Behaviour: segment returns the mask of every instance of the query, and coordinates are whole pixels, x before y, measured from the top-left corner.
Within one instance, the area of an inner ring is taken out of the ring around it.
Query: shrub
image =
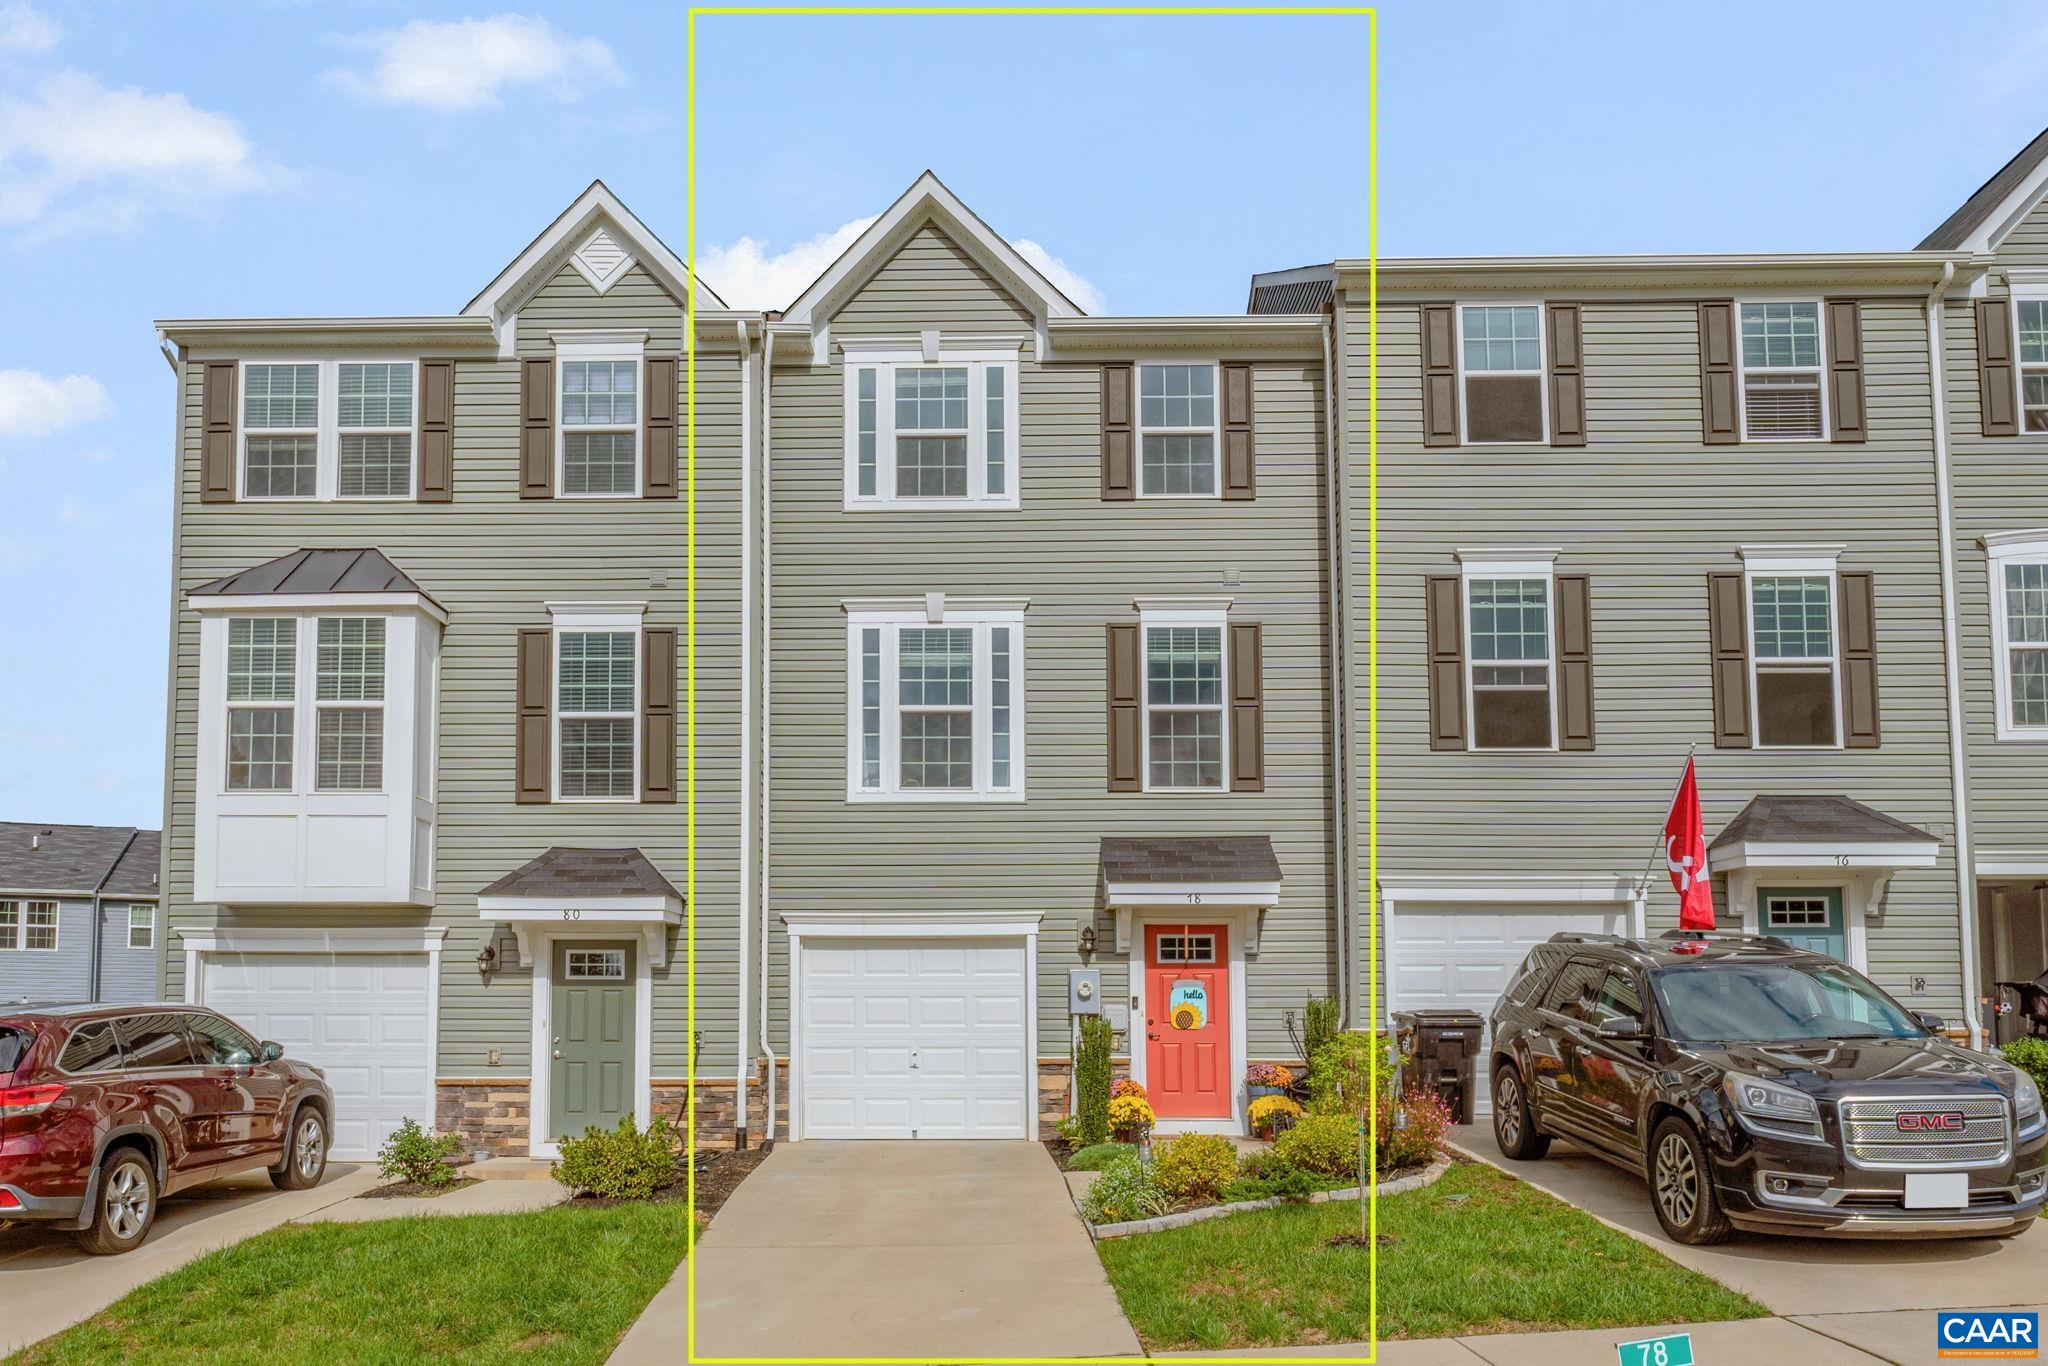
[[[2034,1036],[2024,1036],[2002,1046],[1999,1051],[2008,1063],[2030,1075],[2044,1090],[2048,1092],[2048,1041]]]
[[[1286,1165],[1327,1176],[1352,1178],[1357,1175],[1359,1162],[1358,1119],[1349,1114],[1324,1112],[1307,1114],[1296,1126],[1280,1136],[1273,1149],[1274,1156]]]
[[[1100,1016],[1083,1016],[1080,1021],[1080,1035],[1076,1058],[1076,1130],[1071,1139],[1084,1147],[1100,1144],[1108,1137],[1109,1123],[1107,1112],[1112,1074],[1111,1052],[1113,1032],[1107,1020]]]
[[[627,1115],[610,1131],[591,1126],[580,1138],[564,1138],[560,1144],[561,1157],[550,1170],[557,1181],[574,1192],[615,1199],[645,1199],[679,1179],[682,1173],[677,1135],[666,1117],[657,1116],[643,1134],[632,1115]]]
[[[1249,1122],[1254,1130],[1261,1132],[1272,1126],[1281,1116],[1297,1118],[1303,1113],[1301,1106],[1285,1095],[1273,1094],[1258,1097],[1251,1102],[1247,1112]]]
[[[1268,1148],[1246,1153],[1239,1162],[1239,1179],[1266,1179],[1294,1169],[1291,1163],[1281,1156],[1274,1149]]]
[[[1318,997],[1310,995],[1305,1003],[1303,1038],[1305,1060],[1312,1060],[1320,1049],[1340,1032],[1340,1004],[1335,996]]]
[[[1234,1146],[1227,1137],[1191,1133],[1177,1136],[1159,1147],[1153,1160],[1153,1179],[1169,1197],[1184,1201],[1211,1199],[1236,1177],[1237,1158]]]
[[[1386,1037],[1375,1033],[1345,1032],[1328,1039],[1310,1059],[1309,1074],[1310,1110],[1361,1116],[1366,1112],[1375,1066],[1379,1077],[1388,1078],[1393,1073]]]
[[[422,1129],[416,1120],[407,1118],[383,1144],[379,1153],[379,1171],[387,1182],[400,1182],[431,1187],[444,1187],[457,1181],[457,1172],[450,1160],[460,1149],[460,1136],[454,1133],[437,1135]]]
[[[1108,1107],[1108,1123],[1114,1132],[1142,1131],[1149,1130],[1155,1122],[1155,1115],[1149,1104],[1142,1096],[1126,1095],[1116,1095],[1110,1101]]]
[[[1223,1189],[1219,1196],[1220,1202],[1229,1203],[1278,1197],[1284,1200],[1302,1200],[1315,1191],[1339,1187],[1340,1183],[1330,1178],[1281,1163],[1274,1163],[1266,1173],[1261,1175],[1242,1175]]]
[[[1153,1217],[1169,1212],[1172,1202],[1135,1154],[1131,1153],[1118,1158],[1101,1170],[1082,1198],[1081,1211],[1090,1223],[1112,1223]]]
[[[1055,1126],[1055,1132],[1058,1138],[1067,1142],[1071,1145],[1078,1145],[1080,1118],[1077,1113],[1060,1119]]]
[[[1067,1168],[1071,1170],[1100,1171],[1118,1157],[1136,1154],[1133,1144],[1106,1142],[1078,1149],[1067,1157]]]
[[[1378,1110],[1376,1142],[1377,1170],[1382,1177],[1396,1169],[1426,1164],[1433,1159],[1454,1118],[1448,1105],[1434,1089],[1411,1088],[1403,1098],[1407,1121],[1405,1127],[1396,1127],[1391,1095],[1383,1097]]]

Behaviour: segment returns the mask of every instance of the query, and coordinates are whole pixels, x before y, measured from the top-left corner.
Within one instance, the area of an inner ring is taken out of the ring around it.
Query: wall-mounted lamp
[[[1078,942],[1081,953],[1085,956],[1091,955],[1095,950],[1097,942],[1097,934],[1095,928],[1091,925],[1084,925],[1079,929]]]
[[[495,942],[487,942],[476,955],[476,961],[480,974],[487,979],[497,966],[499,957]]]

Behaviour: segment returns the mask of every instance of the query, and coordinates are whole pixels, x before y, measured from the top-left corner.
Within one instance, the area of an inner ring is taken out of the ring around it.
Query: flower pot
[[[1282,1095],[1286,1093],[1287,1088],[1277,1086],[1252,1084],[1247,1086],[1248,1099],[1254,1099],[1270,1095]]]

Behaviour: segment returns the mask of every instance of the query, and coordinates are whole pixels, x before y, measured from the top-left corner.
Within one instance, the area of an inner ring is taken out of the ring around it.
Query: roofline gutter
[[[1981,1030],[1978,971],[1979,932],[1973,845],[1971,835],[1957,612],[1957,589],[1954,544],[1955,533],[1945,389],[1944,296],[1957,274],[1954,260],[1948,260],[1925,302],[1933,414],[1933,451],[1935,463],[1947,721],[1955,828],[1956,879],[1961,931],[1960,968],[1969,1046],[1979,1047]]]

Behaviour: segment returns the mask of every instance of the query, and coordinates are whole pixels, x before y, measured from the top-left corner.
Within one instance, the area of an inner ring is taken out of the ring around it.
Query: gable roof
[[[161,846],[161,831],[144,829],[135,831],[135,837],[117,863],[103,890],[108,895],[155,899],[159,894],[159,869]]]
[[[257,566],[205,583],[191,590],[191,596],[219,596],[411,593],[433,602],[431,596],[376,548],[300,549]]]
[[[784,320],[811,325],[814,330],[828,318],[927,223],[934,223],[985,268],[1039,319],[1084,316],[1084,311],[967,206],[928,169],[785,310]]]
[[[685,263],[600,181],[596,179],[462,310],[463,314],[501,317],[517,310],[543,284],[574,259],[596,231],[603,229],[612,242],[598,253],[599,259],[577,265],[601,292],[629,264],[637,263],[681,301],[688,293],[693,274]],[[721,311],[728,306],[700,277],[695,280],[696,293]]]
[[[1919,250],[1992,250],[2048,187],[2048,130],[2043,131],[1980,187],[1964,203],[1917,245]]]
[[[1101,877],[1107,884],[1209,884],[1278,883],[1282,877],[1277,858],[1268,836],[1230,836],[1222,837],[1102,837],[1099,850]]]
[[[121,864],[122,894],[156,896],[157,832],[128,827],[0,822],[0,892],[43,893],[90,897]],[[147,836],[147,849],[134,848]]]

